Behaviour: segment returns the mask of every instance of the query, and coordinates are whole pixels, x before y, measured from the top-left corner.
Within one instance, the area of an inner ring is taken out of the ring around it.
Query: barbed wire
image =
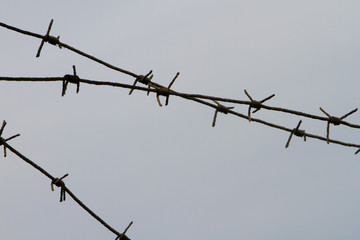
[[[53,24],[53,18],[50,22],[46,35],[43,35],[28,31],[24,30],[11,26],[4,23],[0,22],[0,26],[23,34],[37,38],[42,39],[39,49],[38,49],[36,57],[40,57],[41,51],[45,42],[47,42],[53,45],[57,45],[61,48],[63,47],[67,49],[114,70],[125,74],[131,76],[135,78],[134,86],[138,82],[148,85],[151,81],[152,87],[157,87],[164,91],[165,87],[152,81],[151,80],[153,75],[151,75],[152,72],[144,77],[143,75],[139,75],[130,71],[122,69],[93,56],[82,51],[65,43],[60,41],[60,36],[56,37],[49,35]],[[249,94],[245,92],[250,99],[250,101],[246,101],[234,99],[224,98],[204,95],[198,94],[187,94],[187,97],[194,98],[212,100],[230,103],[242,104],[249,105],[249,112],[251,107],[257,109],[256,111],[260,110],[260,108],[269,110],[282,112],[296,115],[318,120],[329,122],[329,117],[324,117],[295,110],[288,109],[279,107],[275,107],[262,104],[264,102],[269,99],[266,99],[259,101],[253,100]],[[360,128],[360,125],[356,124],[352,124],[347,122],[340,118],[339,124],[345,125],[354,128]],[[177,93],[171,89],[170,93],[175,95]],[[185,94],[183,93],[180,95],[185,96]],[[171,86],[169,84],[168,90]],[[275,96],[274,94],[270,96]]]
[[[336,118],[330,116],[327,120],[328,124],[327,131],[327,138],[305,132],[305,130],[298,129],[299,127],[292,129],[255,118],[230,110],[234,107],[226,107],[217,102],[221,98],[208,96],[204,96],[207,99],[213,100],[215,104],[210,103],[194,97],[195,96],[201,96],[197,94],[190,94],[177,92],[170,90],[160,90],[157,88],[148,88],[116,82],[102,81],[98,81],[80,78],[76,75],[76,71],[74,66],[74,75],[70,75],[68,74],[63,77],[0,77],[0,81],[23,82],[63,82],[62,87],[62,96],[64,96],[69,82],[77,85],[77,94],[79,91],[80,83],[83,83],[93,85],[98,85],[125,88],[130,90],[130,94],[135,90],[140,91],[144,91],[148,93],[155,93],[160,106],[162,106],[159,97],[161,95],[165,96],[167,100],[166,103],[168,103],[169,96],[172,95],[195,101],[216,109],[215,110],[212,126],[215,127],[218,112],[226,114],[231,114],[251,121],[260,123],[270,127],[289,132],[295,136],[313,138],[330,143],[332,143],[350,147],[360,148],[360,144],[355,144],[334,140],[329,138],[329,124],[339,125]],[[259,109],[250,102],[246,102],[249,106],[249,111],[252,107],[256,108],[255,111]],[[358,109],[356,109],[345,115],[345,117],[355,112]],[[349,127],[358,126],[356,125],[347,123]],[[289,140],[285,146],[289,147]]]
[[[6,155],[6,149],[8,149],[20,158],[33,167],[39,171],[51,180],[51,190],[54,191],[54,185],[60,188],[60,202],[66,201],[66,193],[80,206],[94,218],[109,230],[117,236],[116,239],[125,240],[131,240],[126,236],[126,232],[133,223],[132,220],[126,229],[121,233],[113,228],[101,218],[97,215],[78,198],[70,189],[65,186],[63,179],[69,175],[67,174],[60,178],[57,178],[53,176],[48,172],[44,169],[12,147],[6,142],[21,135],[17,134],[11,137],[6,139],[1,136],[6,125],[6,121],[4,121],[0,130],[0,146],[3,145],[4,149],[4,157],[8,156]]]
[[[244,94],[249,98],[249,101],[196,94],[184,93],[175,91],[171,88],[180,73],[177,73],[168,86],[166,87],[153,81],[154,74],[150,71],[145,75],[140,75],[124,69],[115,66],[60,41],[60,36],[56,37],[49,35],[53,24],[53,20],[51,20],[45,35],[43,35],[20,29],[0,22],[0,26],[29,36],[41,39],[41,42],[37,52],[36,57],[40,57],[45,41],[60,48],[65,48],[80,55],[114,70],[135,78],[133,84],[129,84],[107,81],[99,81],[80,78],[77,74],[75,66],[73,66],[73,74],[67,74],[62,77],[0,77],[0,81],[23,82],[62,82],[62,88],[61,95],[65,96],[68,84],[71,83],[76,85],[76,92],[79,93],[80,87],[80,83],[99,86],[109,86],[130,89],[129,94],[130,96],[135,90],[145,92],[149,95],[150,93],[155,94],[159,106],[163,106],[159,96],[165,97],[165,105],[168,105],[170,96],[176,96],[202,104],[215,109],[212,124],[215,128],[218,113],[229,114],[248,120],[250,122],[255,122],[290,133],[289,137],[284,147],[288,148],[293,135],[303,138],[305,142],[307,138],[312,138],[327,142],[344,146],[359,148],[354,154],[360,153],[360,144],[348,143],[336,140],[330,138],[330,125],[344,125],[353,128],[360,128],[360,125],[347,122],[344,119],[357,111],[357,108],[345,114],[341,117],[335,117],[326,112],[323,108],[319,108],[327,117],[321,116],[284,108],[265,105],[264,103],[274,97],[275,93],[259,101],[254,99],[245,89]],[[5,120],[0,130],[0,146],[3,145],[4,149],[4,155],[6,158],[6,149],[8,149],[20,158],[35,168],[51,180],[51,190],[54,185],[60,188],[60,202],[65,201],[66,197],[66,193],[87,212],[109,230],[116,235],[116,239],[123,240],[129,239],[125,234],[133,222],[130,223],[123,233],[118,232],[98,216],[72,193],[65,185],[63,179],[69,175],[67,174],[60,178],[54,177],[42,168],[8,144],[7,142],[12,139],[19,136],[18,134],[6,139],[1,136],[6,124]],[[261,109],[285,113],[326,122],[326,137],[324,137],[309,133],[300,128],[302,121],[301,119],[297,126],[292,129],[250,116]],[[234,106],[228,107],[223,104],[228,103],[244,105],[248,105],[248,111],[246,115],[232,110]],[[147,87],[137,86],[138,81]]]
[[[65,43],[60,41],[60,36],[56,37],[49,35],[53,24],[53,18],[47,28],[47,33],[43,35],[20,29],[0,22],[0,26],[26,35],[41,39],[42,40],[37,52],[36,57],[40,56],[44,43],[47,42],[53,45],[66,48],[89,59],[99,63],[109,68],[135,78],[133,85],[104,81],[98,81],[81,79],[77,76],[75,66],[73,66],[73,75],[68,74],[63,77],[45,78],[15,77],[0,77],[1,81],[36,81],[40,82],[63,81],[62,96],[65,95],[68,83],[73,83],[77,85],[77,93],[79,92],[80,82],[95,85],[104,85],[131,89],[129,95],[135,90],[142,91],[146,91],[149,96],[150,92],[156,93],[156,98],[160,107],[162,104],[159,97],[162,96],[166,97],[166,101],[165,105],[168,105],[170,95],[181,97],[190,100],[194,101],[215,109],[212,127],[216,124],[217,113],[220,112],[226,114],[230,114],[256,122],[275,128],[289,132],[297,136],[314,138],[331,143],[339,144],[344,146],[360,148],[359,144],[346,143],[341,141],[333,140],[329,138],[330,124],[337,125],[345,125],[354,128],[360,128],[360,125],[347,122],[342,120],[359,110],[357,108],[340,117],[333,116],[324,111],[321,107],[319,108],[327,117],[319,116],[299,111],[283,108],[264,105],[263,103],[276,95],[274,94],[260,101],[254,100],[246,90],[243,90],[250,101],[241,100],[196,94],[181,93],[170,89],[179,75],[178,72],[167,88],[161,85],[152,81],[153,76],[152,71],[145,75],[139,75],[115,66],[102,60],[88,54]],[[254,109],[253,113],[263,109],[282,112],[296,115],[308,118],[327,122],[326,134],[326,138],[312,134],[305,133],[305,130],[291,129],[262,120],[251,117],[251,110]],[[248,105],[248,112],[247,116],[238,112],[232,111],[232,107],[226,107],[218,102]],[[147,88],[136,86],[138,82],[147,85]],[[291,134],[285,147],[288,147],[292,136]],[[214,104],[204,100],[212,100]],[[359,150],[354,153],[359,153]]]

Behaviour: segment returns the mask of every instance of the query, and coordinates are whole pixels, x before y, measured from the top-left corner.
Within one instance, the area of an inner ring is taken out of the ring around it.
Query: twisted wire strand
[[[157,93],[159,91],[153,88],[151,89],[145,87],[135,86],[127,84],[115,82],[103,81],[98,81],[78,78],[79,82],[92,85],[117,87],[147,92]],[[25,77],[0,77],[0,81],[23,82],[54,82],[63,81],[66,79],[63,77],[47,77],[43,78]],[[218,109],[218,105],[211,103],[195,97],[193,96],[202,96],[204,95],[182,93],[171,90],[169,90],[169,94],[200,103],[209,107],[216,109]],[[360,148],[360,144],[348,143],[336,140],[330,139],[313,134],[305,133],[305,137],[317,139],[323,141],[328,141],[332,143],[344,146],[351,147]],[[294,130],[289,128],[275,124],[256,118],[252,118],[252,121],[257,122],[264,125],[291,133]],[[248,116],[232,110],[227,110],[228,113],[239,117],[244,119],[248,119]],[[203,99],[218,100],[223,98],[207,96],[208,98]]]
[[[58,40],[59,44],[60,45],[65,48],[89,59],[105,66],[116,71],[126,74],[135,78],[139,78],[141,76],[128,70],[122,69],[93,56],[82,51],[65,43]],[[330,118],[325,117],[294,110],[279,107],[275,107],[262,104],[261,108],[269,110],[282,112],[295,115],[302,116],[307,118],[314,119],[322,121],[328,121]],[[184,98],[186,94],[188,99],[193,98],[202,99],[213,100],[231,103],[250,105],[252,101],[246,101],[234,99],[224,98],[204,95],[198,94],[190,94],[180,93]],[[0,26],[19,33],[26,35],[44,40],[48,36],[35,33],[17,28],[4,23],[0,22]],[[353,128],[360,128],[360,124],[354,124],[341,120],[339,123]],[[152,82],[153,85],[162,88],[166,88],[159,84]],[[170,90],[170,94],[176,95],[176,91]]]

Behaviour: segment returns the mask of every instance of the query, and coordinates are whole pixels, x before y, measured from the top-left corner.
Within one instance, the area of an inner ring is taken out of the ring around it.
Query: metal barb
[[[0,146],[3,145],[4,157],[7,157],[7,150],[5,142],[6,142],[15,138],[21,135],[19,134],[17,134],[10,137],[6,139],[2,138],[1,136],[6,125],[7,124],[5,120],[4,119],[2,126],[0,130]]]
[[[327,135],[326,136],[327,144],[329,144],[329,136],[330,126],[330,122],[327,122]]]
[[[273,94],[268,97],[260,101],[262,103],[263,103],[269,100],[275,96],[275,94]]]
[[[253,108],[255,109],[252,113],[256,113],[258,111],[262,108],[262,103],[263,103],[269,100],[275,96],[275,94],[273,94],[260,101],[258,101],[254,100],[251,96],[247,91],[245,88],[244,91],[247,96],[250,100],[250,102],[248,110],[248,119],[250,123],[251,121],[251,109]]]
[[[51,190],[54,191],[54,189],[53,185],[54,185],[61,188],[60,191],[60,202],[62,202],[66,200],[66,197],[65,184],[62,180],[70,174],[65,174],[63,177],[59,178],[55,178],[51,183]]]
[[[330,119],[331,115],[326,112],[321,106],[320,109],[325,115],[327,115]]]
[[[219,103],[215,100],[212,101],[215,102],[217,104],[217,108],[216,108],[213,120],[212,127],[215,127],[216,123],[217,116],[218,112],[221,112],[225,114],[228,114],[229,110],[233,109],[235,107],[227,107]]]
[[[77,66],[73,65],[73,75],[67,74],[63,77],[62,90],[62,98],[66,93],[67,87],[69,82],[77,85],[76,93],[78,94],[79,93],[80,83],[80,79],[77,74],[76,71],[76,67]]]
[[[251,101],[253,101],[252,97],[250,95],[245,88],[244,91],[247,96],[250,100]]]
[[[339,117],[332,116],[328,113],[321,107],[319,109],[328,117],[326,139],[328,145],[330,141],[329,139],[330,125],[331,124],[333,124],[335,126],[340,125],[342,122],[342,120],[354,113],[359,109],[357,108],[351,111],[339,118]]]
[[[175,76],[171,82],[170,83],[168,87],[169,90],[171,87],[172,86],[179,75],[181,73],[177,72]]]
[[[288,148],[293,135],[301,137],[304,137],[304,141],[306,141],[306,137],[305,132],[304,130],[299,130],[300,124],[301,126],[302,121],[300,120],[297,126],[293,130],[290,135],[286,144],[285,148]]]
[[[342,120],[354,113],[359,109],[357,108],[353,110],[341,117],[339,118]]]
[[[216,123],[217,116],[218,110],[217,108],[215,111],[215,113],[213,118],[212,127],[215,127]]]
[[[138,82],[142,82],[145,80],[143,79],[148,79],[148,77],[152,72],[152,70],[150,70],[150,72],[144,76],[143,75],[139,75],[135,80],[133,84],[133,88],[131,88],[130,92],[129,90],[129,95],[131,95],[135,89],[135,87],[137,83]],[[149,81],[150,83],[151,78]]]
[[[161,103],[158,92],[156,95],[156,97],[157,101],[160,107],[164,106],[161,104]]]
[[[40,54],[42,49],[45,42],[48,42],[53,45],[58,45],[60,49],[62,47],[59,40],[60,38],[60,36],[56,37],[50,36],[50,32],[53,24],[53,20],[52,18],[48,27],[46,35],[43,36],[41,43],[38,49],[36,57],[40,57]]]
[[[0,130],[0,136],[1,136],[5,127],[7,123],[4,119],[2,126]]]
[[[168,102],[168,98],[170,94],[170,89],[169,89],[165,87],[160,87],[153,84],[151,85],[155,90],[156,88],[156,95],[157,101],[160,107],[164,106],[162,105],[160,100],[160,96],[165,96],[166,98],[165,106],[166,105],[167,107]]]
[[[67,49],[73,52],[112,69],[133,77],[137,79],[138,75],[110,64],[102,60],[88,54],[65,43],[61,43],[58,38],[53,37],[49,35],[51,27],[50,25],[48,29],[48,34],[44,36],[40,34],[35,33],[20,29],[0,22],[0,27],[4,27],[13,31],[43,40],[51,44],[58,45]],[[238,100],[198,94],[190,94],[171,91],[171,94],[206,105],[215,109],[216,107],[204,100],[217,100],[223,102],[228,102],[247,105],[251,104],[251,108],[255,108],[254,112],[259,111],[253,106],[257,105],[245,89],[245,93],[253,102]],[[328,122],[329,118],[327,118],[294,110],[276,107],[258,105],[261,107],[270,110],[283,112]],[[291,132],[291,129],[259,119],[251,119],[250,110],[248,116],[242,114],[237,112],[231,112],[233,115],[263,124],[278,129]],[[0,80],[5,81],[58,81],[58,78],[30,78],[22,77],[18,78],[4,77],[0,77]],[[306,137],[314,138],[325,141],[347,146],[359,148],[359,144],[347,143],[339,141],[327,139],[323,137],[311,134],[307,134]],[[80,80],[89,84],[114,86],[126,88],[132,88],[129,85],[116,83],[85,80]],[[338,122],[344,125],[354,128],[360,128],[360,125],[349,123],[341,120],[357,110],[354,110],[345,115],[338,121],[336,120],[340,118],[332,118],[330,122],[334,124]],[[149,87],[149,79],[143,79],[141,83],[147,84],[148,88],[144,89],[138,88],[134,88],[140,90],[145,91],[149,94],[150,91],[156,92],[156,90],[150,88],[154,86],[163,87],[157,83],[153,83]],[[261,100],[264,101],[270,99],[273,95]],[[331,116],[321,109],[328,117]],[[53,21],[49,22],[51,26]]]
[[[167,92],[165,106],[167,106],[169,102],[169,98],[170,94],[169,93],[171,86],[172,86],[179,75],[180,74],[178,71],[177,73],[173,79],[168,86],[167,91],[168,89],[168,94]]]
[[[127,237],[126,234],[126,233],[133,223],[133,221],[130,222],[130,223],[126,228],[123,233],[119,234],[115,239],[116,240],[129,240],[131,239]]]
[[[46,37],[47,39],[49,35],[52,27],[53,21],[53,20],[52,18],[48,27],[46,35],[44,36],[38,49],[36,57],[38,57],[36,58],[40,57],[40,54],[46,39]]]
[[[134,87],[135,87],[137,82],[141,79],[145,77],[143,75],[139,75],[135,80],[133,84],[133,89],[132,87],[130,91],[129,90],[129,94],[130,96],[133,92],[135,88]]]

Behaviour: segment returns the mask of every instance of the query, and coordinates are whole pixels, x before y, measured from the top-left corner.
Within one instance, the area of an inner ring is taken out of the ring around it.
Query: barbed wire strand
[[[113,228],[97,215],[78,198],[77,197],[74,193],[70,191],[70,189],[66,187],[64,183],[61,184],[56,186],[61,186],[61,190],[69,194],[72,199],[87,212],[110,231],[115,234],[115,235],[121,239],[128,239],[128,237],[121,233],[120,233]],[[11,139],[5,139],[0,136],[0,145],[2,145],[8,149],[20,158],[33,167],[39,171],[44,175],[50,179],[52,184],[56,184],[56,182],[61,182],[63,178],[67,176],[69,174],[67,174],[63,177],[59,179],[54,177],[44,169],[28,158],[25,156],[6,142]],[[6,124],[5,120],[3,126]]]
[[[0,22],[0,26],[16,32],[37,38],[42,39],[42,43],[46,41],[53,45],[57,45],[68,49],[76,53],[105,66],[116,71],[126,74],[133,77],[138,79],[144,76],[142,76],[115,66],[80,50],[65,43],[60,41],[59,37],[55,38],[50,36],[49,34],[53,21],[51,19],[48,30],[47,34],[43,36],[43,35],[24,30],[8,25],[4,23]],[[261,108],[264,109],[292,114],[309,118],[328,122],[329,118],[294,110],[279,107],[275,107],[261,104]],[[224,102],[240,104],[251,105],[255,101],[247,101],[225,98],[209,96],[198,94],[186,94],[182,93],[176,95],[178,96],[186,98],[193,98],[213,100]],[[345,121],[341,119],[339,123],[353,128],[360,128],[360,125],[356,124],[352,124]],[[157,87],[161,89],[165,89],[167,88],[157,83],[151,82],[153,87]],[[146,77],[143,81],[138,81],[145,84],[151,81]],[[175,95],[177,92],[169,89],[169,92]],[[42,46],[41,44],[39,50],[41,50]],[[250,120],[250,113],[248,117]]]
[[[143,87],[126,84],[122,83],[105,81],[98,81],[78,78],[79,82],[92,85],[99,85],[123,88],[141,91],[148,92],[156,93],[160,90],[156,89],[151,89]],[[54,82],[63,81],[68,78],[62,77],[43,77],[45,78],[37,77],[0,77],[0,81],[31,82]],[[328,141],[334,144],[350,147],[360,148],[360,144],[353,144],[331,139],[308,133],[304,133],[304,137],[312,138],[327,142]],[[189,94],[177,92],[170,90],[169,93],[171,95],[178,96],[184,98],[201,103],[217,110],[219,109],[219,104],[213,104],[193,97],[193,94]],[[256,118],[251,118],[251,121],[260,123],[270,127],[278,129],[292,133],[295,129],[286,128],[286,127],[275,124]],[[229,109],[225,110],[223,109],[218,111],[225,113],[226,112],[244,119],[248,119],[248,116]],[[207,100],[208,99],[216,101],[219,98],[208,96]]]
[[[151,72],[145,76],[139,75],[115,66],[60,41],[60,36],[54,37],[49,34],[54,20],[51,20],[46,35],[42,35],[14,27],[1,22],[0,26],[16,32],[40,39],[42,40],[36,56],[39,57],[43,46],[45,42],[67,49],[107,67],[114,70],[130,76],[136,79],[133,85],[106,81],[97,81],[84,79],[80,79],[76,74],[74,67],[74,75],[66,75],[62,77],[33,78],[25,77],[0,77],[0,81],[19,81],[44,82],[63,81],[63,90],[62,95],[65,95],[66,87],[69,82],[78,84],[77,93],[79,90],[79,82],[94,85],[101,85],[131,89],[130,93],[135,90],[156,93],[157,100],[160,106],[162,106],[160,101],[159,96],[166,96],[166,106],[170,95],[173,95],[197,102],[215,109],[215,113],[213,121],[213,127],[215,125],[218,112],[226,114],[231,114],[251,121],[260,123],[270,127],[286,131],[291,133],[286,145],[287,148],[293,135],[306,138],[312,138],[345,146],[359,148],[355,153],[360,152],[360,145],[329,139],[329,124],[339,125],[342,124],[354,128],[360,128],[360,125],[352,124],[342,120],[344,118],[357,111],[357,108],[351,111],[340,118],[328,115],[325,111],[327,117],[323,117],[294,110],[269,106],[261,104],[274,96],[274,94],[261,101],[254,101],[251,97],[245,90],[246,95],[250,98],[251,101],[247,101],[196,94],[181,93],[170,89],[170,88],[179,74],[179,72],[167,88],[157,83],[151,81],[152,77]],[[261,109],[276,111],[287,113],[327,122],[327,138],[308,133],[299,129],[301,120],[296,128],[291,129],[259,119],[250,117],[251,108],[255,109],[253,113]],[[42,168],[8,144],[7,141],[18,136],[16,135],[7,139],[2,138],[1,135],[6,124],[5,120],[0,131],[0,145],[4,145],[4,156],[6,156],[6,149],[8,149],[20,158],[42,173],[50,179],[52,184],[61,187],[61,192],[60,201],[65,200],[65,192],[86,211],[110,231],[116,235],[116,239],[128,239],[125,233],[132,224],[132,221],[124,232],[120,233],[113,228],[98,216],[76,197],[65,185],[62,181],[68,174],[59,179],[54,177]],[[222,106],[218,101],[222,102],[248,105],[249,109],[248,116],[231,110],[233,107]],[[137,81],[149,86],[147,88],[136,86]],[[205,101],[206,100],[213,100],[215,104]]]

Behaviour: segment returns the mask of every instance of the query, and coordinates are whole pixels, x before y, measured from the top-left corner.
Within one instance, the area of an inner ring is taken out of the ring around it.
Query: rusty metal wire
[[[62,96],[65,96],[67,88],[69,83],[76,84],[77,88],[76,92],[79,93],[80,88],[80,84],[87,84],[99,86],[109,86],[130,89],[129,96],[136,90],[150,93],[154,93],[159,106],[163,106],[160,100],[160,96],[165,97],[165,105],[169,104],[169,98],[171,95],[179,97],[199,103],[215,109],[212,125],[215,128],[218,113],[229,114],[248,120],[250,122],[255,122],[290,133],[288,140],[285,147],[288,148],[293,135],[305,138],[312,138],[327,142],[349,147],[354,147],[359,149],[354,154],[360,153],[360,144],[347,143],[329,138],[329,128],[330,124],[337,125],[344,125],[353,128],[360,128],[360,125],[347,122],[343,119],[356,112],[357,108],[339,118],[330,115],[321,108],[319,109],[328,117],[319,116],[289,109],[265,105],[263,103],[276,95],[273,94],[260,101],[255,101],[245,89],[244,91],[249,101],[196,94],[182,93],[170,89],[179,75],[178,72],[167,87],[161,85],[153,81],[152,71],[145,75],[139,75],[130,71],[117,67],[60,41],[60,36],[56,37],[49,35],[53,24],[53,20],[51,20],[45,35],[43,35],[20,29],[0,22],[0,26],[22,34],[41,39],[41,42],[37,52],[36,57],[40,57],[41,52],[45,43],[67,49],[80,55],[114,70],[135,78],[135,82],[131,85],[122,83],[106,81],[98,81],[80,78],[77,74],[75,66],[73,66],[73,74],[67,74],[63,77],[0,77],[0,81],[23,82],[62,82]],[[116,235],[116,239],[123,240],[130,239],[125,235],[133,222],[130,223],[123,233],[118,232],[98,216],[74,195],[66,186],[63,179],[69,175],[67,174],[60,178],[56,178],[12,147],[6,142],[20,135],[18,134],[6,139],[1,137],[6,123],[5,120],[0,130],[0,146],[4,145],[4,155],[6,158],[6,149],[8,149],[20,158],[45,175],[51,180],[51,190],[54,185],[60,188],[60,202],[65,201],[65,192],[86,211],[109,230]],[[296,128],[292,129],[265,121],[251,116],[251,109],[254,109],[253,113],[263,109],[291,114],[303,117],[327,122],[327,132],[326,137],[323,137],[309,133],[304,130],[299,129],[302,122],[301,119]],[[234,107],[225,106],[224,103],[248,105],[248,114],[246,115],[232,110]],[[137,86],[138,81],[147,87]]]
[[[177,95],[175,91],[169,89],[173,82],[167,88],[157,83],[151,82],[152,74],[151,77],[136,74],[127,70],[122,69],[84,52],[63,42],[60,41],[60,36],[56,37],[49,35],[53,23],[53,19],[51,19],[48,29],[47,33],[43,35],[20,29],[0,22],[0,26],[19,33],[37,38],[42,39],[42,41],[38,51],[37,58],[39,55],[45,41],[53,45],[57,45],[61,48],[63,47],[78,54],[103,65],[109,68],[133,77],[135,78],[134,87],[138,81],[150,87],[156,88],[158,93],[157,98],[161,95],[167,96],[167,103],[168,101],[168,96],[172,94],[186,98],[194,98],[208,100],[225,102],[232,103],[249,105],[249,111],[248,118],[251,122],[250,112],[251,108],[255,109],[253,113],[261,109],[264,109],[292,114],[309,118],[328,122],[328,118],[295,110],[278,107],[269,106],[262,104],[266,101],[270,99],[276,95],[274,94],[260,101],[253,100],[249,94],[245,92],[251,101],[247,101],[234,99],[225,98],[210,96],[198,94],[188,94],[182,93]],[[360,128],[360,124],[352,124],[347,122],[340,118],[339,124],[345,125],[354,128]],[[179,74],[177,74],[173,81],[176,79]],[[161,105],[160,101],[158,105]],[[129,93],[131,94],[133,90]],[[169,91],[164,90],[168,89]],[[140,89],[134,88],[138,90]]]
[[[51,28],[53,22],[53,18],[50,22],[47,33],[43,35],[20,29],[0,22],[0,26],[16,32],[37,38],[42,39],[42,41],[38,51],[37,57],[38,57],[44,43],[47,42],[53,45],[57,45],[61,48],[63,47],[67,49],[114,70],[125,74],[131,76],[135,78],[134,86],[138,81],[144,84],[158,89],[158,96],[165,93],[165,96],[173,94],[173,95],[177,95],[175,91],[172,90],[167,92],[162,91],[165,89],[170,89],[165,87],[151,81],[152,75],[150,78],[147,76],[139,75],[130,71],[122,69],[84,52],[63,42],[60,41],[59,37],[49,36]],[[329,119],[325,117],[320,116],[299,111],[278,107],[268,106],[261,103],[265,102],[276,95],[274,94],[266,98],[261,101],[256,101],[251,98],[249,94],[247,94],[251,101],[247,101],[234,99],[225,98],[210,96],[198,94],[188,94],[182,93],[181,96],[188,98],[193,98],[202,99],[232,103],[249,105],[249,112],[251,108],[255,108],[255,111],[253,113],[261,109],[260,108],[269,110],[282,112],[296,115],[327,122]],[[345,121],[344,122],[342,118],[338,123],[344,125],[354,128],[360,128],[360,125],[356,124],[352,124]],[[250,114],[248,114],[248,119],[251,120]],[[131,90],[130,94],[133,92]],[[140,89],[134,88],[138,90]],[[171,86],[172,84],[168,85]],[[167,99],[168,102],[168,96]]]
[[[11,138],[12,140],[15,136],[19,136],[19,134],[9,138],[5,139],[1,136],[2,133],[6,124],[5,120],[0,130],[0,145],[2,145],[8,149],[20,158],[39,171],[51,180],[51,190],[54,191],[53,185],[60,187],[60,202],[65,201],[65,192],[79,205],[93,217],[109,230],[117,236],[117,239],[124,240],[129,239],[125,234],[133,222],[132,221],[122,234],[113,228],[107,223],[97,215],[78,198],[75,194],[70,191],[70,189],[65,186],[63,179],[69,175],[67,174],[60,178],[57,178],[53,176],[48,172],[44,169],[28,158],[26,157],[7,143]]]
[[[164,95],[167,97],[171,95],[194,101],[215,109],[215,113],[212,125],[214,128],[216,121],[218,111],[225,114],[231,114],[248,120],[249,116],[230,110],[234,107],[226,107],[218,102],[216,101],[222,98],[208,96],[208,98],[203,98],[212,100],[216,103],[214,104],[195,97],[193,96],[202,96],[204,95],[182,93],[174,91],[166,87],[166,94],[159,91],[165,91],[157,86],[157,84],[155,88],[149,88],[137,86],[135,84],[131,85],[122,83],[105,81],[98,81],[80,78],[76,75],[77,79],[76,82],[70,82],[78,85],[81,83],[100,86],[105,86],[118,87],[122,88],[131,89],[131,93],[135,90],[155,93],[160,106],[162,106],[159,99],[159,95]],[[23,82],[65,82],[68,78],[66,74],[64,77],[47,77],[43,78],[39,77],[0,77],[0,81]],[[356,144],[348,143],[331,139],[327,136],[327,138],[316,135],[304,132],[304,134],[300,136],[303,137],[314,138],[323,141],[344,146],[351,147],[360,148],[360,144]],[[300,134],[295,134],[293,129],[288,128],[275,124],[256,118],[251,117],[251,121],[260,123],[270,127],[278,129],[292,133],[296,136]],[[252,102],[246,102],[249,106],[255,108]],[[328,122],[330,118],[324,118]],[[265,107],[261,103],[261,108]],[[352,113],[356,111],[353,109]],[[349,125],[352,127],[354,124]],[[351,114],[347,114],[347,116]]]

